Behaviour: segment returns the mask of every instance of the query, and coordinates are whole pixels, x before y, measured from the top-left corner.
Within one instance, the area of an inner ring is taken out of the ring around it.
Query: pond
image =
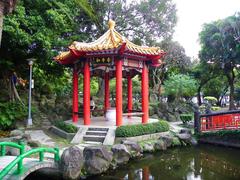
[[[240,150],[222,147],[206,145],[201,145],[196,147],[186,147],[171,149],[166,151],[153,154],[146,155],[140,160],[131,161],[130,163],[111,172],[107,174],[101,176],[89,178],[87,179],[125,179],[134,180],[138,179],[149,180],[153,179],[158,180],[181,180],[179,179],[188,180],[225,180],[236,179],[240,180]]]
[[[240,180],[240,150],[223,147],[214,146],[208,145],[200,145],[196,147],[185,147],[170,149],[166,151],[153,154],[145,154],[142,159],[132,161],[127,164],[116,169],[100,176],[96,176],[87,178],[89,180],[104,180],[111,179],[148,180],[182,180],[235,180],[233,179]],[[39,174],[37,178],[35,177],[34,179],[42,179]],[[50,179],[56,179],[53,177],[43,177]]]

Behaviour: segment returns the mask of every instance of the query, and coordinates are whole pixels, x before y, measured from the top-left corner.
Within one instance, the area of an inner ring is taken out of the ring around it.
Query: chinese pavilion
[[[69,50],[67,52],[63,52],[54,58],[56,62],[73,68],[73,95],[72,99],[73,103],[72,110],[72,121],[76,123],[78,120],[78,74],[82,72],[84,77],[83,98],[83,115],[84,125],[90,125],[91,121],[90,98],[90,82],[91,76],[97,76],[103,78],[105,83],[104,111],[106,112],[110,107],[109,99],[110,95],[109,80],[112,78],[116,77],[116,126],[121,126],[123,113],[122,106],[122,78],[127,78],[128,92],[128,113],[131,114],[133,105],[132,104],[132,79],[136,74],[141,74],[142,107],[142,123],[147,123],[149,116],[149,103],[148,99],[149,95],[148,84],[148,68],[152,66],[156,67],[160,66],[162,62],[160,59],[165,53],[158,47],[154,47],[138,46],[131,42],[115,30],[115,22],[111,20],[108,22],[109,30],[97,40],[91,43],[79,42],[74,42],[69,46]]]

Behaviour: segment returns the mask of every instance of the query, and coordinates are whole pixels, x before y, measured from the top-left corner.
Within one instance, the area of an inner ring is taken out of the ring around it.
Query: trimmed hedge
[[[77,133],[78,129],[77,127],[71,124],[66,123],[62,121],[57,121],[54,125],[60,129],[61,129],[66,132],[69,133]]]
[[[193,115],[191,114],[180,114],[180,118],[181,120],[184,124],[191,121],[193,119]]]
[[[210,137],[214,137],[212,136],[216,137],[229,138],[236,138],[240,139],[240,130],[219,130],[221,131],[212,132],[208,132],[200,133],[198,135],[197,134],[198,138]]]
[[[155,123],[143,124],[131,125],[121,126],[116,129],[116,137],[131,137],[143,135],[148,134],[158,133],[161,132],[165,132],[169,130],[169,125],[167,121],[161,120],[160,121]]]

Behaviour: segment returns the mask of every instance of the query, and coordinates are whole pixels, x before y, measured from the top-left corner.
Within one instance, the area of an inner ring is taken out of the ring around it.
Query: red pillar
[[[116,126],[121,126],[122,124],[122,61],[120,60],[116,60]]]
[[[108,110],[110,106],[109,99],[110,94],[109,81],[109,72],[106,72],[105,75],[104,79],[105,83],[104,81],[105,89],[105,93],[104,106],[104,110],[106,113],[107,110],[107,108]]]
[[[145,167],[141,170],[143,170],[142,173],[142,179],[145,180],[149,180],[149,167]]]
[[[132,111],[132,83],[131,74],[129,73],[127,77],[128,87],[128,113],[131,113]],[[131,117],[131,115],[127,116],[130,117]]]
[[[90,117],[91,114],[90,109],[90,69],[88,60],[86,60],[84,66],[84,88],[83,93],[84,93],[83,97],[84,107],[84,125],[90,125],[91,122]]]
[[[148,84],[148,69],[146,65],[146,64],[143,65],[142,74],[142,83],[141,81],[142,87],[142,112],[144,113],[142,117],[142,123],[146,123],[148,122],[149,114],[149,109],[148,105],[149,107],[148,97],[149,93]]]
[[[72,121],[75,123],[77,123],[78,119],[78,72],[76,66],[73,69],[73,89],[72,104]]]

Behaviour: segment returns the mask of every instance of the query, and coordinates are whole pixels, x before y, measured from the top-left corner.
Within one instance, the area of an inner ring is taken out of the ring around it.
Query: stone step
[[[102,145],[102,143],[100,142],[86,141],[83,142],[85,143],[81,145],[84,146],[91,146],[98,145]]]
[[[83,138],[84,142],[85,141],[100,142],[103,143],[105,139],[106,138],[102,136],[90,135],[84,135]]]
[[[96,127],[92,127],[87,129],[89,130],[87,131],[106,131],[107,133],[108,129],[109,128],[104,128]]]
[[[103,131],[88,131],[87,130],[86,135],[91,135],[104,136],[104,138],[107,134],[107,132]]]

